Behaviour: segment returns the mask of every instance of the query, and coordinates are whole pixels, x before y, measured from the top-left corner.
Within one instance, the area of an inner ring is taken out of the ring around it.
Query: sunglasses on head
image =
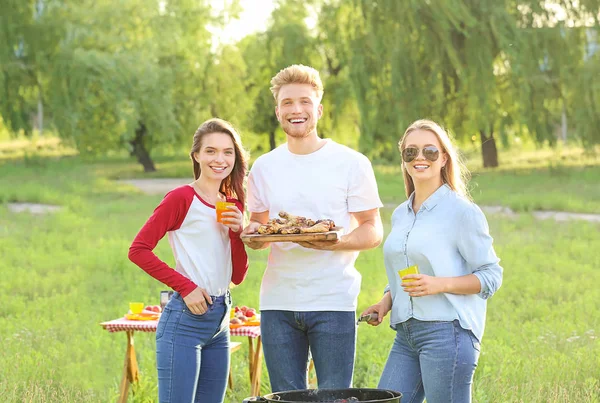
[[[413,146],[409,146],[402,150],[402,158],[404,162],[411,162],[418,157],[421,150],[418,148]],[[434,146],[425,146],[422,150],[423,156],[428,160],[432,162],[436,161],[439,157],[440,151]]]

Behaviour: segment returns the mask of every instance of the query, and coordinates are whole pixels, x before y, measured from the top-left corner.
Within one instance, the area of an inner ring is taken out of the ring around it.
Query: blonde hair
[[[408,127],[398,144],[400,152],[405,148],[406,139],[408,135],[414,131],[421,130],[425,130],[432,133],[436,136],[442,147],[441,151],[447,155],[448,159],[441,171],[442,179],[443,183],[447,184],[453,190],[470,201],[471,199],[467,186],[470,176],[469,171],[460,159],[451,139],[447,132],[439,125],[431,120],[422,119],[414,122]],[[412,194],[415,188],[412,178],[408,173],[403,162],[402,169],[405,187],[405,191],[407,198]]]
[[[233,142],[235,154],[235,164],[231,173],[222,182],[219,190],[229,198],[237,198],[244,206],[245,198],[244,182],[248,167],[248,155],[244,149],[239,135],[230,122],[217,118],[213,118],[202,123],[193,136],[193,143],[190,154],[193,164],[194,179],[199,179],[201,172],[201,168],[199,163],[195,160],[194,155],[200,151],[202,145],[202,141],[205,136],[214,133],[224,133],[229,135]]]
[[[311,67],[300,64],[294,64],[279,71],[271,80],[271,85],[270,89],[277,103],[280,89],[283,85],[290,84],[310,84],[317,93],[319,101],[322,99],[324,88],[318,71]]]

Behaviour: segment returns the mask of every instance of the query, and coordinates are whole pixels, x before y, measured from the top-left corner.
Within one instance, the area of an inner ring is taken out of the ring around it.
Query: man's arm
[[[264,212],[257,213],[253,212],[251,213],[249,223],[243,231],[242,234],[254,234],[257,230],[260,225],[266,224],[269,218],[269,210]],[[266,242],[262,242],[252,241],[245,238],[244,242],[249,248],[256,250],[265,249],[269,247],[270,243]]]
[[[374,209],[350,213],[359,225],[351,232],[343,236],[337,241],[296,242],[303,247],[322,250],[362,251],[376,247],[381,243],[383,236],[383,229],[379,208]]]

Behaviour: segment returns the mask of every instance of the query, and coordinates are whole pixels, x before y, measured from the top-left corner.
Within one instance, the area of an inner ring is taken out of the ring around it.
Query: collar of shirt
[[[446,184],[443,184],[431,195],[424,201],[421,207],[422,209],[431,210],[451,191],[450,187]],[[415,194],[413,191],[408,200],[407,207],[410,212],[413,212],[412,206]]]

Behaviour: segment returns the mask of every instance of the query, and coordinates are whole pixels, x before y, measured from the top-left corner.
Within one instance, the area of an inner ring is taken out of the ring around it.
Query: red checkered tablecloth
[[[233,336],[246,336],[255,338],[261,336],[261,333],[260,326],[244,326],[234,329],[230,329],[230,335]]]
[[[119,318],[117,319],[100,323],[102,327],[110,332],[130,331],[155,332],[158,324],[158,320],[148,320],[144,321],[136,320],[130,320],[123,318]]]
[[[100,323],[101,326],[106,330],[110,332],[131,331],[151,332],[155,332],[157,328],[158,322],[157,320],[153,321],[144,321],[128,320],[124,318],[117,319]],[[260,326],[245,326],[230,330],[230,335],[233,336],[259,337],[261,335]]]

